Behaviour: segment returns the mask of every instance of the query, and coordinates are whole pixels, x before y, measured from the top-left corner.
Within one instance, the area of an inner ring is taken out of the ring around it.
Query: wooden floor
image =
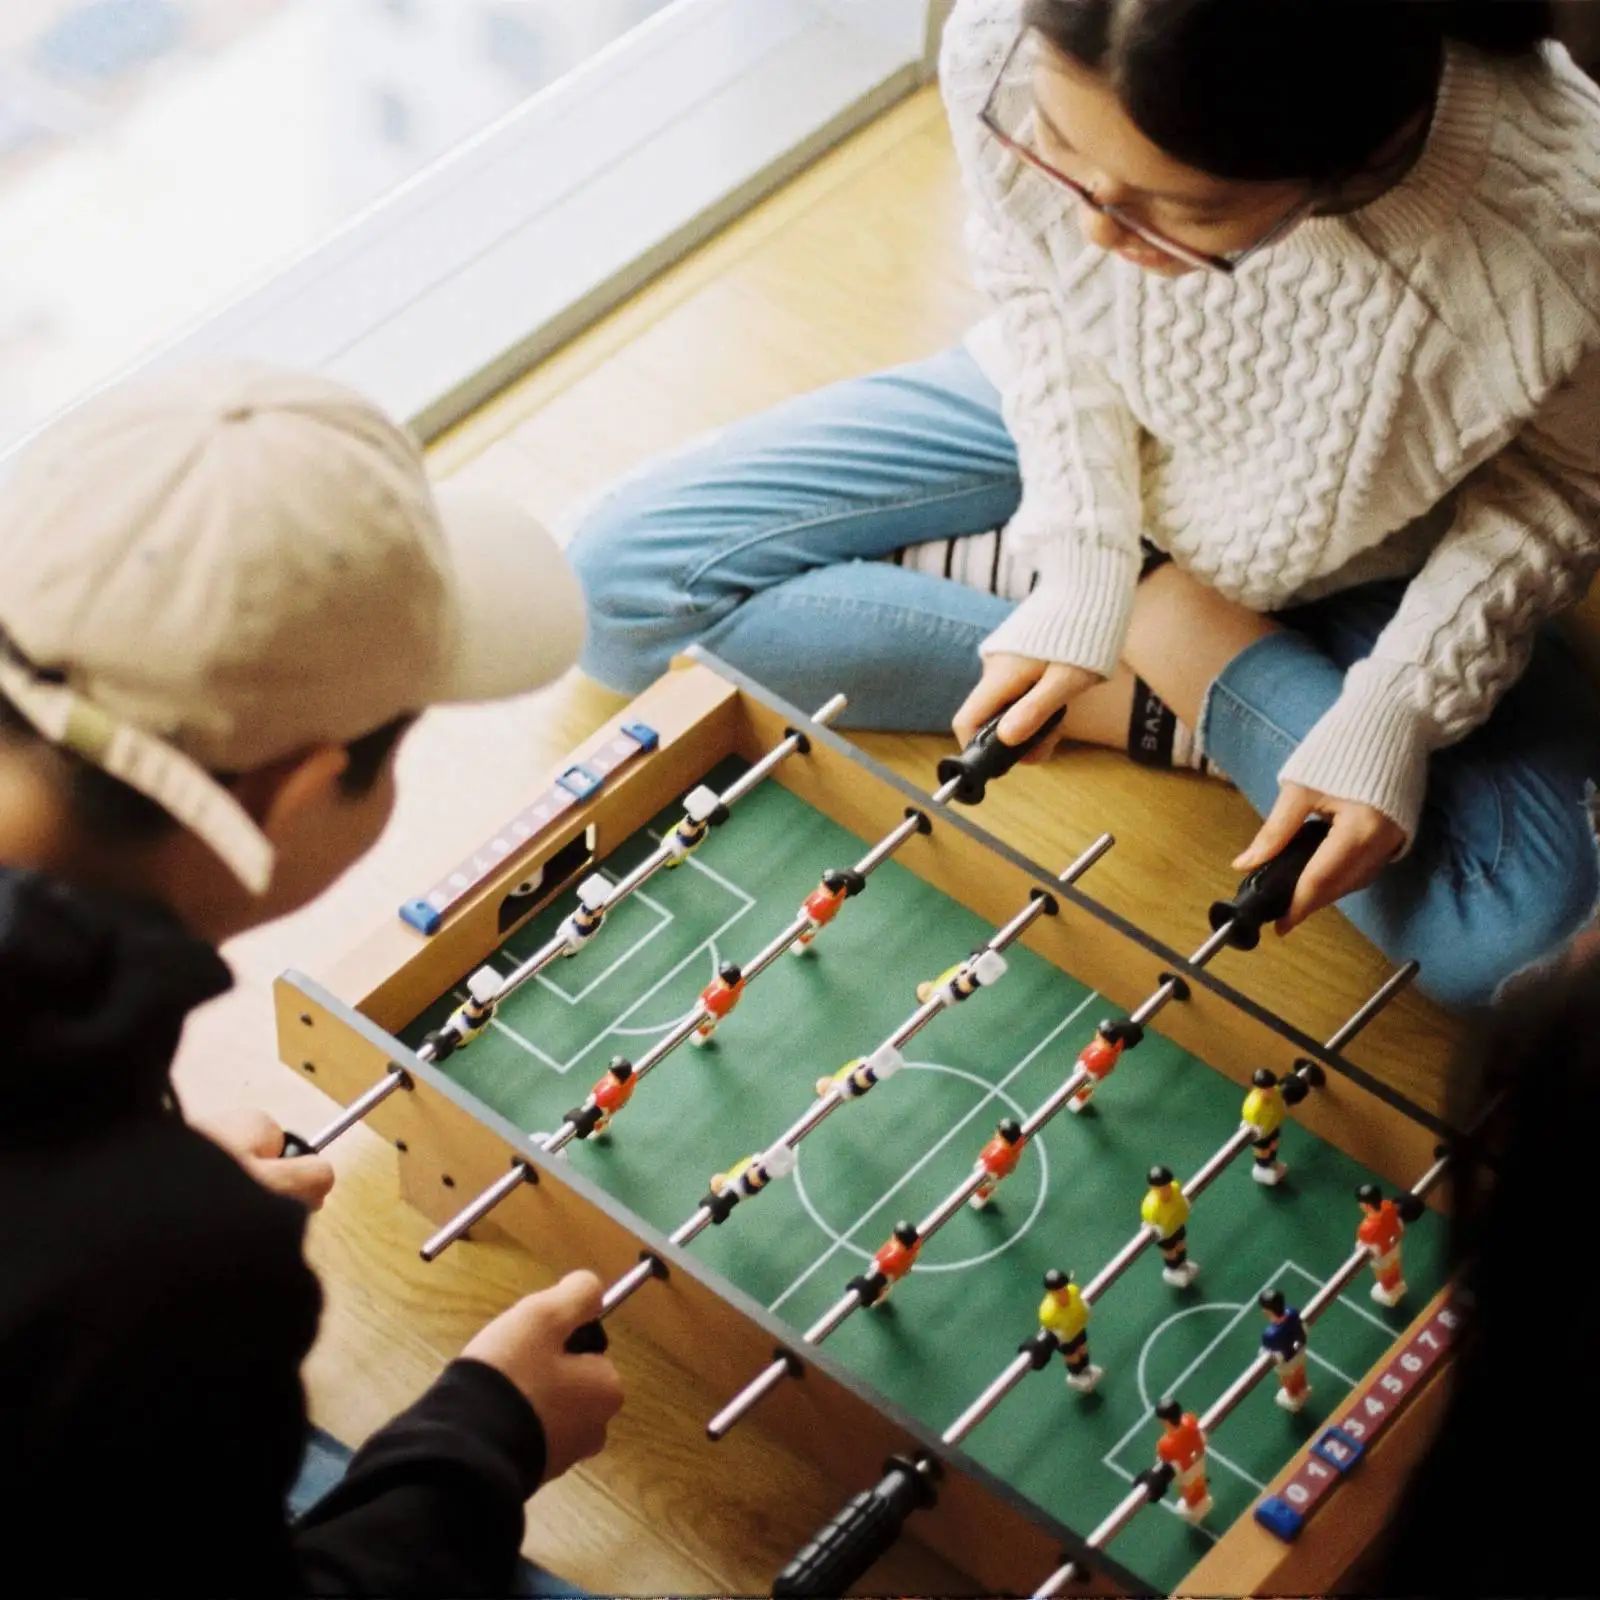
[[[707,429],[819,384],[930,353],[957,339],[977,308],[960,249],[960,193],[937,99],[928,91],[867,130],[458,430],[434,451],[435,470],[510,489],[545,518],[559,522],[616,474]],[[435,714],[411,737],[403,754],[400,811],[379,851],[314,908],[229,949],[240,987],[193,1019],[180,1057],[179,1086],[189,1105],[260,1104],[303,1131],[327,1119],[328,1103],[276,1063],[267,986],[285,965],[315,970],[522,806],[558,758],[615,708],[615,699],[577,679],[509,707]],[[724,1472],[712,1486],[656,1448],[651,1416],[710,1398],[629,1334],[619,1318],[617,1349],[631,1397],[606,1456],[541,1493],[530,1517],[529,1554],[592,1589],[610,1592],[738,1593],[764,1590],[799,1522],[833,1507],[812,1473],[745,1429],[722,1447]],[[355,1443],[418,1393],[477,1325],[536,1282],[529,1266],[504,1245],[470,1244],[429,1268],[416,1256],[424,1225],[396,1203],[391,1153],[362,1129],[336,1146],[340,1185],[312,1229],[311,1252],[328,1294],[322,1334],[305,1373],[316,1421]],[[1225,865],[1254,829],[1247,806],[1210,780],[1135,772],[1115,756],[1077,753],[1012,777],[986,808],[985,823],[1046,863],[1061,864],[1103,828],[1117,832],[1120,843],[1088,882],[1091,893],[1184,950],[1201,942],[1207,900],[1233,884]],[[1218,969],[1319,1036],[1328,1034],[1382,978],[1384,964],[1330,913],[1283,945],[1223,958]],[[1431,1102],[1450,1046],[1450,1026],[1426,1003],[1405,999],[1350,1053]],[[878,736],[863,742],[912,778],[926,780],[936,741]],[[932,1559],[910,1550],[886,1576],[902,1593],[935,1592],[951,1581]]]

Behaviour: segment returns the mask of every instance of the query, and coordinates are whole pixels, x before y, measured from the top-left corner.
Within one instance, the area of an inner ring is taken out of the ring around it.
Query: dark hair
[[[1110,80],[1124,109],[1148,139],[1185,165],[1230,180],[1330,182],[1358,173],[1411,119],[1431,106],[1438,86],[1444,44],[1454,41],[1507,59],[1527,56],[1556,31],[1551,0],[1026,0],[1023,18],[1055,47]]]
[[[55,754],[65,766],[67,798],[75,821],[84,829],[119,845],[138,845],[155,841],[178,824],[154,801],[73,752],[55,748]],[[346,798],[361,799],[374,787],[391,752],[416,718],[409,713],[347,743],[349,761],[338,782]],[[40,735],[4,696],[0,696],[0,743],[44,743]],[[215,774],[225,785],[236,781],[239,774]]]

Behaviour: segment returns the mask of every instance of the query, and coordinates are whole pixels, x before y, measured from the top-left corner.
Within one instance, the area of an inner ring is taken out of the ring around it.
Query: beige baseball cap
[[[195,365],[103,392],[36,437],[0,481],[0,691],[47,737],[88,758],[147,795],[206,841],[255,894],[269,886],[273,849],[215,773],[243,773],[317,744],[342,744],[432,704],[495,700],[546,685],[575,662],[584,634],[582,593],[561,551],[539,522],[505,499],[429,484],[420,451],[407,433],[361,395],[320,377],[247,362]]]

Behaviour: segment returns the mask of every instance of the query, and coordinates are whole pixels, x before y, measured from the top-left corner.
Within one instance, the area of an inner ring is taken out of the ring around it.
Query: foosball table
[[[841,1508],[775,1580],[774,1594],[840,1595],[906,1530],[997,1594],[1327,1592],[1361,1555],[1432,1427],[1461,1310],[1450,1296],[1439,1193],[1449,1163],[1443,1125],[1344,1054],[1362,1028],[1414,974],[1400,970],[1329,1040],[1314,1040],[1209,970],[1221,953],[1248,952],[1283,909],[1322,825],[1197,918],[1197,947],[1184,957],[1105,908],[1079,887],[1114,841],[1105,835],[1065,868],[1040,866],[974,826],[970,812],[1016,759],[989,731],[941,765],[932,795],[904,782],[828,729],[842,699],[805,716],[710,657],[693,654],[584,745],[522,814],[317,979],[288,971],[275,989],[281,1054],[346,1109],[299,1149],[321,1149],[362,1121],[395,1145],[404,1197],[437,1227],[421,1248],[429,1260],[486,1226],[502,1228],[556,1272],[589,1266],[609,1282],[603,1316],[628,1317],[678,1364],[728,1391],[715,1416],[685,1418],[715,1493],[718,1442],[751,1416],[838,1481]],[[575,1347],[604,1347],[599,1323]]]

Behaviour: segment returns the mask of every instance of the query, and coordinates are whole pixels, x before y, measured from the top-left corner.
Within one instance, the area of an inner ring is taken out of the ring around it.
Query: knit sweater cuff
[[[1339,700],[1319,719],[1279,773],[1279,781],[1294,783],[1321,794],[1374,807],[1406,832],[1408,850],[1415,837],[1427,784],[1429,755],[1438,741],[1436,728],[1414,700],[1407,681],[1415,669],[1367,661],[1352,669]]]
[[[982,656],[1005,653],[1056,663],[1077,666],[1109,678],[1117,668],[1129,623],[1138,577],[1138,554],[1086,543],[1073,543],[1053,553],[1036,589],[980,646]]]

